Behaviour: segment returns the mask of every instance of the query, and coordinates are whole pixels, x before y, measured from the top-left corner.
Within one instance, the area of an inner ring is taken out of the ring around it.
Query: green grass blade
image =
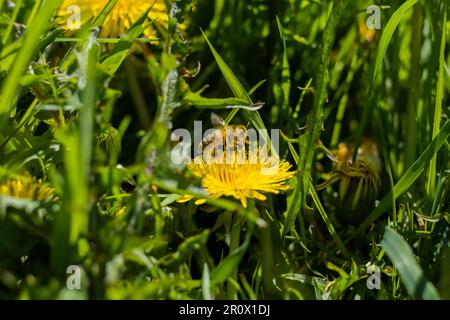
[[[287,51],[287,47],[286,42],[284,29],[278,16],[276,18],[277,26],[279,31],[283,46],[282,70],[281,77],[281,83],[280,87],[282,94],[282,99],[283,99],[281,107],[284,114],[289,114],[290,110],[290,106],[289,101],[291,86],[291,75],[290,68]]]
[[[74,262],[77,256],[76,247],[81,235],[87,235],[89,223],[89,176],[91,169],[92,154],[94,131],[94,110],[96,102],[98,71],[97,67],[99,52],[99,48],[95,42],[95,38],[93,34],[84,44],[82,53],[78,55],[79,65],[86,78],[86,84],[80,89],[83,104],[77,125],[71,125],[58,129],[56,136],[65,147],[63,158],[64,164],[64,194],[62,198],[62,210],[56,215],[53,239],[53,246],[51,260],[55,272],[61,273],[70,264]]]
[[[381,245],[392,262],[397,269],[400,275],[400,277],[408,292],[411,296],[417,299],[434,300],[439,300],[440,298],[439,294],[433,284],[425,279],[421,268],[414,256],[414,254],[411,248],[405,240],[395,231],[387,227],[385,231]]]
[[[253,103],[249,95],[241,83],[237,78],[231,69],[226,63],[216,50],[208,39],[206,35],[202,31],[203,35],[206,40],[209,47],[212,52],[215,59],[226,81],[233,93],[236,97],[246,101],[248,105],[252,105]],[[252,111],[244,110],[244,115],[252,124],[256,129],[264,130],[266,128],[263,121],[261,117],[257,111]],[[266,134],[263,138],[268,142],[270,142],[270,137]],[[238,109],[234,109],[230,114],[234,115],[237,113]]]
[[[203,299],[206,300],[212,300],[212,296],[210,290],[211,285],[210,284],[210,275],[208,265],[207,263],[204,263],[203,267],[202,280],[202,291]]]
[[[226,258],[222,260],[218,266],[211,272],[210,276],[211,284],[216,285],[221,284],[227,280],[227,278],[231,276],[234,271],[238,266],[244,255],[250,243],[251,233],[251,229],[250,227],[248,231],[247,231],[244,243],[231,253]]]
[[[7,28],[3,35],[2,40],[2,46],[4,46],[6,44],[10,37],[13,29],[14,27],[14,20],[15,22],[17,18],[23,1],[21,0],[20,0],[15,3],[15,8],[11,18],[9,21]]]
[[[318,77],[316,81],[316,93],[314,99],[314,105],[311,116],[308,120],[308,132],[302,138],[300,145],[300,155],[298,165],[298,171],[297,176],[301,190],[301,195],[298,200],[302,202],[300,206],[304,208],[312,166],[315,154],[316,143],[320,138],[323,121],[323,109],[327,94],[327,89],[329,81],[329,73],[330,56],[335,37],[335,30],[341,14],[342,4],[342,0],[338,0],[333,2],[332,12],[325,29],[322,45],[320,63],[318,73]],[[289,216],[287,221],[294,221]],[[291,226],[287,226],[289,229]]]
[[[20,81],[20,77],[24,74],[30,61],[34,56],[38,47],[40,38],[50,26],[50,20],[53,16],[55,11],[62,0],[48,0],[45,4],[41,6],[38,13],[39,19],[34,23],[32,28],[28,28],[25,36],[25,40],[18,54],[11,70],[2,87],[0,95],[0,118],[10,111],[12,110],[16,96]]]
[[[206,98],[197,93],[189,92],[184,95],[183,100],[187,103],[196,107],[200,109],[222,109],[226,108],[230,106],[240,106],[244,107],[248,106],[246,99],[234,98],[235,97],[229,98]]]
[[[267,80],[262,80],[259,82],[248,91],[248,95],[250,96],[265,83],[266,83]]]
[[[227,83],[235,96],[241,99],[246,100],[249,105],[253,103],[252,102],[247,92],[243,86],[237,78],[231,69],[216,50],[207,37],[202,31],[204,37],[222,73]]]
[[[102,26],[108,15],[114,8],[118,0],[110,0],[100,13],[94,20],[87,31],[88,31],[93,28],[100,27]]]
[[[132,46],[134,41],[143,33],[148,25],[144,25],[149,13],[154,5],[154,1],[150,6],[130,28],[127,32],[124,39],[120,39],[109,56],[102,62],[102,66],[104,66],[107,71],[111,73],[115,73],[120,67],[127,56]]]
[[[371,79],[371,85],[370,90],[373,90],[377,78],[381,70],[382,64],[388,47],[390,43],[394,33],[402,18],[409,9],[416,4],[420,0],[408,0],[401,5],[394,13],[383,30],[383,33],[380,40],[378,48],[374,66]]]
[[[432,135],[433,140],[439,133],[441,121],[441,115],[444,96],[444,67],[446,63],[446,58],[445,54],[447,31],[447,14],[446,9],[444,12],[443,29],[442,33],[439,60],[439,66],[437,86],[436,93],[436,100],[434,114],[433,128]],[[435,192],[436,186],[436,181],[437,173],[436,171],[437,157],[436,153],[431,159],[429,168],[428,172],[427,189],[427,194],[429,198],[432,198]]]
[[[357,150],[370,114],[370,108],[373,104],[371,102],[374,96],[374,90],[376,81],[381,70],[382,65],[387,49],[398,26],[402,18],[409,9],[416,4],[420,0],[408,0],[399,7],[394,13],[384,28],[379,44],[372,72],[368,95],[369,99],[368,103],[365,104],[361,121],[358,128],[356,136],[356,146],[354,149],[353,159],[356,159]]]

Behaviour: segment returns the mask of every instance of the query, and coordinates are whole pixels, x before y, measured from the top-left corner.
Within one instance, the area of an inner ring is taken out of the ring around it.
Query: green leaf
[[[406,12],[420,0],[408,0],[401,5],[394,13],[384,28],[379,44],[376,57],[373,71],[371,81],[371,85],[370,89],[373,90],[375,83],[381,69],[382,63],[388,47],[390,43],[394,33],[400,21]]]
[[[250,96],[260,87],[268,80],[263,80],[259,82],[248,91],[248,95]]]
[[[184,241],[179,246],[177,252],[173,256],[171,260],[166,264],[171,267],[176,267],[184,263],[193,252],[199,250],[206,245],[210,231],[206,230],[201,233],[197,235],[190,237]]]
[[[211,300],[212,298],[212,296],[210,290],[210,275],[208,265],[207,263],[204,263],[203,269],[202,280],[202,289],[203,299],[206,300]]]
[[[233,107],[234,108],[245,108],[249,107],[245,99],[235,98],[234,97],[230,98],[206,98],[197,93],[189,92],[185,94],[183,99],[186,103],[190,104],[200,109],[221,109]]]
[[[0,96],[0,119],[12,109],[16,98],[17,90],[20,84],[20,78],[25,72],[31,59],[33,58],[39,45],[39,39],[45,32],[49,28],[50,24],[49,22],[53,15],[62,0],[48,0],[40,7],[38,15],[40,18],[33,22],[33,26],[27,29],[23,45],[20,49],[14,62],[12,68],[1,89]]]
[[[392,262],[398,271],[401,279],[409,294],[416,299],[435,300],[441,299],[440,298],[439,294],[433,284],[425,279],[423,272],[415,257],[411,248],[405,240],[395,231],[387,227],[385,231],[381,245]]]
[[[388,47],[392,39],[394,33],[402,18],[407,11],[420,0],[408,0],[401,5],[394,13],[384,28],[379,44],[376,57],[372,72],[372,75],[369,87],[369,102],[365,104],[361,121],[359,125],[356,137],[357,146],[355,146],[353,158],[355,159],[359,144],[361,140],[370,112],[371,103],[374,96],[374,90],[376,81],[379,74],[381,70],[382,64]]]
[[[93,28],[100,27],[102,26],[108,15],[114,8],[118,0],[109,0],[109,1],[105,7],[104,7],[100,13],[93,21],[89,27],[88,31],[89,30]]]
[[[176,69],[169,71],[169,72],[163,82],[161,88],[163,98],[159,112],[159,121],[169,127],[171,126],[171,122],[172,116],[174,110],[182,104],[177,98],[179,75]]]
[[[206,40],[221,71],[228,85],[236,97],[246,101],[247,105],[254,105],[249,95],[235,75],[230,68],[215,49],[208,39],[206,35],[202,31],[203,35]],[[262,119],[258,112],[252,111],[244,110],[244,115],[252,124],[256,129],[264,130],[266,128]],[[227,117],[226,121],[229,122],[239,109],[235,109],[230,113],[231,117]],[[264,134],[265,141],[270,142],[269,134]]]
[[[446,63],[446,57],[445,53],[447,34],[447,12],[445,7],[444,13],[442,34],[441,38],[441,42],[439,60],[439,65],[438,78],[436,92],[436,98],[435,105],[433,127],[432,136],[433,140],[438,134],[440,129],[441,119],[442,106],[444,97],[444,67]],[[437,158],[435,153],[430,162],[428,173],[427,189],[428,197],[433,197],[435,193],[437,172],[436,171]]]
[[[249,104],[253,104],[247,92],[244,88],[231,69],[222,58],[210,42],[206,35],[202,32],[204,37],[211,50],[216,61],[227,83],[235,96],[246,101]]]

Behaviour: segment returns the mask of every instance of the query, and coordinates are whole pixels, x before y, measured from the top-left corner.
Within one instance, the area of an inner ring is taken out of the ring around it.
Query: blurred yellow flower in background
[[[345,143],[340,143],[337,148],[333,150],[334,164],[334,168],[326,180],[317,186],[317,190],[322,190],[338,182],[339,205],[336,209],[337,214],[343,221],[352,222],[358,222],[365,217],[365,213],[371,210],[381,185],[381,180],[380,176],[381,168],[381,159],[380,159],[377,145],[371,139],[364,139],[358,150],[356,159],[353,163],[352,158],[354,150],[354,145]]]
[[[10,179],[5,182],[0,184],[0,195],[7,196],[24,199],[28,199],[38,201],[57,200],[54,189],[44,184],[42,180],[27,176],[22,176],[19,178]]]
[[[362,40],[363,40],[369,43],[373,42],[375,38],[377,29],[369,29],[365,20],[364,21],[363,19],[359,21],[358,28],[359,34]]]
[[[100,35],[102,37],[119,37],[125,34],[128,29],[132,26],[151,5],[154,1],[142,0],[118,0],[114,7],[105,20]],[[93,17],[97,17],[109,2],[109,0],[64,0],[57,13],[59,24],[67,26],[67,21],[73,13],[73,6],[77,6],[79,9],[81,25]],[[157,0],[150,12],[148,18],[148,22],[156,18],[155,23],[166,28],[168,21],[168,12],[164,0]],[[150,37],[155,35],[155,29],[150,26],[144,33],[145,36]]]

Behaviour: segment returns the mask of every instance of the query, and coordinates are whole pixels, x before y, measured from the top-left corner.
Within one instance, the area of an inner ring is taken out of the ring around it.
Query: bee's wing
[[[214,127],[220,127],[225,125],[225,123],[224,119],[220,117],[220,116],[213,112],[211,114],[211,122]]]

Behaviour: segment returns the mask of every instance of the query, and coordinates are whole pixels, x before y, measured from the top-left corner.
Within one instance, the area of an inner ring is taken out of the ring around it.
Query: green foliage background
[[[168,2],[172,14],[166,29],[160,30],[158,43],[143,38],[145,12],[121,39],[98,39],[98,30],[115,1],[111,0],[100,16],[88,22],[75,34],[69,35],[55,23],[54,14],[61,1],[0,0],[0,185],[20,175],[29,174],[55,189],[58,200],[42,201],[0,195],[0,299],[450,299],[450,236],[450,153],[448,19],[447,0],[374,1],[238,0],[191,1],[183,0]],[[208,122],[212,110],[231,123],[282,130],[281,156],[291,162],[298,171],[287,194],[269,196],[268,202],[253,202],[246,210],[234,199],[209,199],[206,206],[175,202],[183,193],[203,197],[199,182],[185,167],[170,162],[172,128],[193,129],[194,120]],[[376,206],[351,185],[350,192],[357,203],[356,209],[339,199],[337,187],[316,188],[333,168],[328,154],[342,142],[361,144],[365,136],[377,144],[381,161],[381,189],[376,196]],[[381,30],[366,30],[367,8],[374,3],[381,8]],[[81,290],[69,290],[66,284],[69,265],[78,265],[81,271]],[[369,291],[366,282],[374,265],[381,268],[381,289]],[[259,100],[266,103],[261,110],[227,109],[228,104],[251,105]],[[176,27],[183,22],[185,31]]]

